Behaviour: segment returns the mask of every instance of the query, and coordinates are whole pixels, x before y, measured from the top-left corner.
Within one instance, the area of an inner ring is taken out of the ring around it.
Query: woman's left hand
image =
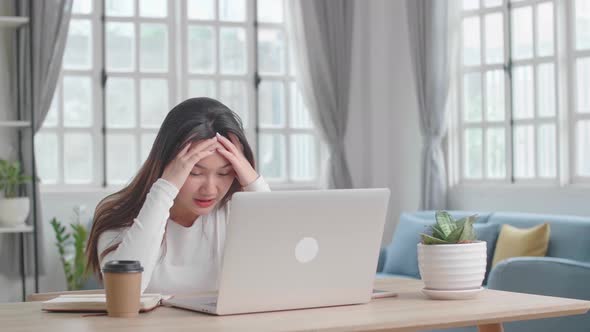
[[[217,151],[231,163],[238,179],[242,187],[249,185],[257,179],[259,175],[253,168],[242,152],[243,148],[237,137],[233,134],[229,133],[230,140],[218,133],[217,134],[218,141],[224,147],[218,147]]]

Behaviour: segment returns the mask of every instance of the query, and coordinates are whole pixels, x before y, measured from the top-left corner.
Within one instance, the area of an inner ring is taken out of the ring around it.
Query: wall
[[[391,194],[388,217],[382,241],[384,245],[390,242],[401,211],[412,211],[418,209],[420,193],[420,167],[422,139],[420,133],[417,107],[411,63],[404,1],[373,0],[356,2],[351,97],[351,106],[347,142],[349,159],[355,187],[389,187]]]
[[[553,214],[561,214],[585,216],[590,216],[590,188],[583,186],[550,187],[544,186],[516,186],[500,185],[470,186],[465,185],[452,188],[449,193],[449,209],[467,209],[479,211],[510,211]]]

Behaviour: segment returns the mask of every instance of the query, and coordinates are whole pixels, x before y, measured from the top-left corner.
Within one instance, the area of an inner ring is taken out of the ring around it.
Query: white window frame
[[[44,133],[51,133],[57,135],[57,145],[58,159],[57,170],[58,174],[57,183],[40,183],[39,189],[44,192],[83,190],[100,187],[102,183],[103,165],[101,156],[103,155],[102,136],[103,121],[102,116],[102,89],[100,85],[102,55],[101,42],[102,38],[101,19],[100,15],[102,3],[95,0],[92,4],[91,12],[87,14],[79,13],[72,13],[71,20],[81,19],[88,20],[91,26],[91,53],[92,59],[90,69],[67,69],[62,67],[55,90],[54,100],[56,107],[57,125],[53,127],[43,127],[39,132]],[[65,184],[64,151],[64,136],[68,133],[87,133],[91,134],[93,145],[93,181],[81,184]],[[90,77],[91,81],[92,123],[91,127],[83,127],[77,128],[64,126],[64,113],[63,80],[64,76],[78,76]]]
[[[577,137],[577,132],[578,124],[582,121],[590,121],[590,113],[581,113],[577,112],[578,108],[577,87],[577,79],[578,75],[577,68],[577,63],[578,59],[583,58],[590,59],[590,49],[580,50],[576,50],[576,33],[575,0],[563,1],[564,2],[562,11],[569,17],[568,23],[565,28],[567,32],[567,69],[570,74],[567,78],[567,86],[572,87],[567,89],[568,97],[569,114],[568,124],[570,128],[568,138],[572,143],[570,146],[569,168],[568,169],[571,175],[571,181],[575,184],[590,184],[590,176],[580,176],[576,174],[577,156],[577,146],[578,142]]]
[[[258,29],[278,30],[281,31],[285,39],[285,70],[283,74],[259,74],[261,84],[264,81],[277,81],[282,82],[284,89],[284,93],[285,117],[284,126],[263,126],[259,124],[259,135],[268,134],[275,134],[282,135],[285,140],[285,151],[283,151],[285,157],[284,178],[266,178],[273,186],[273,188],[286,189],[317,189],[322,187],[321,183],[323,158],[327,155],[326,148],[318,131],[315,125],[311,128],[297,128],[293,126],[292,121],[292,100],[297,97],[293,95],[292,85],[297,85],[295,75],[295,61],[291,58],[295,55],[291,48],[293,45],[287,29],[286,23],[288,7],[286,0],[281,0],[283,3],[283,23],[258,22]],[[302,134],[311,135],[315,143],[315,162],[316,176],[315,180],[308,181],[302,180],[296,180],[292,178],[291,169],[291,148],[293,135]]]
[[[70,70],[62,69],[55,98],[58,103],[58,127],[44,128],[40,132],[52,132],[58,134],[58,169],[59,175],[57,184],[41,184],[40,189],[44,192],[111,192],[122,188],[123,184],[107,184],[106,134],[126,133],[135,135],[137,167],[143,162],[141,154],[141,133],[157,133],[158,128],[141,128],[140,115],[140,78],[167,78],[169,93],[169,108],[181,101],[189,97],[188,90],[189,79],[193,78],[214,79],[216,86],[216,100],[220,98],[220,80],[236,78],[245,80],[248,103],[248,119],[245,131],[255,155],[258,147],[257,134],[268,133],[280,133],[285,135],[286,141],[285,152],[287,181],[267,180],[274,189],[317,189],[322,187],[322,166],[328,153],[317,128],[305,129],[290,128],[291,82],[295,82],[295,78],[290,69],[290,45],[285,24],[255,23],[255,0],[246,0],[246,22],[229,22],[214,20],[190,20],[187,15],[187,0],[167,1],[168,14],[166,18],[149,18],[139,16],[139,0],[133,0],[135,15],[131,17],[119,17],[107,16],[103,9],[104,0],[93,0],[91,14],[72,14],[72,19],[90,19],[92,26],[92,66],[90,70]],[[279,27],[283,31],[285,38],[285,56],[286,74],[272,79],[282,79],[285,84],[285,113],[287,126],[283,128],[261,128],[257,123],[256,109],[257,105],[256,72],[256,50],[257,46],[256,25]],[[209,25],[215,27],[217,69],[220,65],[219,38],[219,27],[234,26],[245,27],[247,36],[247,60],[248,70],[245,76],[239,76],[220,74],[218,69],[215,75],[189,74],[187,59],[188,54],[187,31],[189,24]],[[91,128],[73,129],[63,128],[63,94],[62,83],[63,75],[80,74],[91,75],[93,104],[93,124]],[[93,136],[93,182],[86,184],[68,184],[64,183],[63,151],[64,145],[63,136],[66,132],[81,131],[86,132],[90,130]],[[135,85],[135,98],[136,128],[106,128],[106,110],[102,103],[106,98],[106,84],[103,84],[103,74],[107,79],[115,77],[133,78]],[[135,67],[133,72],[115,72],[107,70],[102,48],[105,41],[103,35],[104,25],[108,22],[132,22],[135,28]],[[169,67],[167,73],[148,73],[140,71],[139,55],[140,51],[140,23],[166,23],[168,27],[168,57]],[[312,134],[316,142],[316,181],[290,181],[290,136],[297,133]],[[215,13],[219,12],[219,0],[215,0]],[[286,2],[283,2],[283,11],[287,10]],[[256,158],[258,167],[260,161]]]
[[[461,13],[457,28],[459,32],[460,58],[452,83],[448,106],[450,112],[448,148],[449,154],[449,173],[451,185],[461,184],[474,185],[486,184],[503,185],[564,185],[572,182],[568,177],[567,169],[573,161],[566,159],[569,153],[567,133],[569,132],[567,122],[568,112],[572,108],[568,103],[572,100],[571,96],[563,97],[569,83],[564,82],[564,67],[571,67],[571,61],[564,61],[562,54],[565,48],[563,45],[565,36],[570,37],[571,33],[563,31],[564,4],[560,1],[550,0],[527,0],[510,3],[510,0],[504,0],[502,6],[488,8],[484,7],[484,0],[479,0],[479,9],[466,11],[460,9]],[[537,63],[553,63],[555,78],[556,116],[552,118],[538,118],[538,109],[534,106],[534,117],[526,120],[512,118],[512,85],[508,73],[515,65],[532,64],[534,82],[533,95],[533,105],[537,104]],[[506,73],[504,84],[506,112],[504,121],[493,123],[505,130],[506,176],[501,179],[487,179],[486,132],[490,126],[486,119],[486,72],[491,69],[499,69],[503,66]],[[515,60],[511,64],[511,38],[509,28],[512,8],[531,6],[533,11],[532,26],[533,58],[524,60]],[[513,162],[513,139],[515,124],[533,124],[535,132],[535,177],[528,179],[514,177]],[[501,12],[503,16],[504,62],[501,66],[485,64],[485,14]],[[538,150],[537,145],[539,124],[553,123],[556,131],[556,178],[540,178],[539,173]],[[479,72],[481,76],[482,114],[482,122],[468,123],[463,121],[463,75],[469,72]],[[537,57],[537,35],[536,14],[538,4],[552,2],[554,13],[554,51],[552,56]],[[482,178],[466,179],[464,170],[465,164],[464,157],[465,141],[464,132],[466,128],[482,128]],[[462,22],[465,17],[480,17],[480,65],[464,66],[462,62],[463,49]]]
[[[181,45],[179,55],[181,68],[180,73],[179,98],[182,100],[192,97],[189,92],[189,81],[192,79],[205,79],[214,81],[216,94],[214,98],[221,101],[221,82],[224,80],[233,80],[244,81],[246,86],[247,108],[247,119],[244,128],[247,139],[254,152],[257,148],[256,141],[255,111],[256,105],[254,82],[255,78],[255,52],[256,42],[254,28],[255,9],[253,0],[246,0],[246,16],[245,21],[239,22],[221,21],[219,18],[219,0],[215,0],[216,5],[214,9],[216,19],[210,20],[194,19],[188,18],[187,0],[181,0],[179,8],[181,12],[179,15],[179,23],[177,26],[179,39],[177,45]],[[215,51],[216,65],[215,72],[212,74],[190,73],[188,61],[188,26],[213,26],[215,33]],[[246,41],[247,70],[245,75],[222,74],[220,70],[221,57],[219,32],[221,27],[237,27],[244,28],[246,32]]]
[[[171,47],[176,39],[177,29],[177,25],[174,20],[176,11],[174,6],[176,2],[172,1],[167,2],[167,17],[144,17],[140,16],[139,0],[133,0],[135,16],[128,17],[108,16],[104,13],[105,17],[104,24],[112,22],[131,23],[134,25],[134,39],[135,43],[134,48],[134,68],[130,71],[109,71],[106,67],[106,61],[104,69],[106,76],[106,84],[110,78],[128,78],[134,80],[135,92],[135,115],[136,123],[134,128],[109,128],[105,122],[104,126],[105,130],[103,139],[106,148],[107,136],[110,134],[130,134],[134,136],[136,151],[136,169],[138,169],[144,161],[141,154],[141,138],[142,134],[156,134],[159,128],[147,128],[141,126],[141,83],[142,79],[166,79],[168,87],[168,110],[178,102],[178,95],[172,91],[178,91],[177,86],[177,72],[175,48]],[[149,72],[141,71],[140,65],[141,35],[141,29],[140,28],[142,23],[154,23],[167,25],[168,33],[167,41],[168,53],[168,72]],[[107,188],[118,188],[124,185],[123,183],[108,183],[108,176],[106,168],[102,177]],[[102,153],[103,164],[106,166],[108,162],[106,153]],[[106,95],[106,85],[101,87]],[[94,0],[102,4],[106,0]],[[104,115],[106,120],[106,108],[104,108]]]

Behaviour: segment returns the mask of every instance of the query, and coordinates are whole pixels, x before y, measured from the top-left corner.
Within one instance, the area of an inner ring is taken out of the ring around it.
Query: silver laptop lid
[[[370,301],[390,193],[388,189],[348,189],[338,190],[259,192],[241,192],[233,195],[226,238],[223,266],[220,278],[217,314],[226,314],[363,303]]]

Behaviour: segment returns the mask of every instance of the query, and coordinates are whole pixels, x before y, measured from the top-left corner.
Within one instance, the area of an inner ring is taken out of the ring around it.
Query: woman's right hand
[[[181,150],[178,154],[166,167],[162,175],[162,178],[173,184],[180,190],[195,164],[199,162],[202,159],[216,152],[216,149],[219,145],[216,137],[202,141],[197,144],[193,143],[189,144]]]

